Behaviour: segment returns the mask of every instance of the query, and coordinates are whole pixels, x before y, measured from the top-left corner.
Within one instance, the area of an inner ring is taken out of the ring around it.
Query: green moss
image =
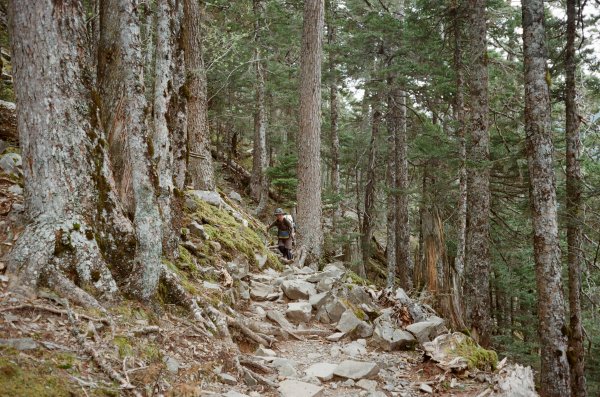
[[[498,361],[498,357],[496,351],[485,349],[477,344],[473,339],[468,338],[454,349],[454,353],[464,358],[468,361],[468,366],[471,370],[476,368],[483,371],[492,371],[496,369]]]
[[[162,354],[159,349],[157,345],[153,343],[149,343],[144,346],[141,352],[141,356],[149,363],[153,363],[160,362],[162,359]]]
[[[56,369],[42,364],[34,367],[22,362],[16,360],[11,360],[7,357],[0,357],[0,394],[4,396],[37,397],[57,397],[77,395],[74,391],[78,388],[68,382],[66,376],[55,373]],[[3,355],[7,352],[3,351]]]
[[[122,358],[133,355],[133,347],[132,347],[128,338],[124,336],[116,336],[113,340],[113,342],[118,348],[119,357]]]
[[[73,223],[73,230],[78,231],[80,230],[81,226],[79,223]]]
[[[348,271],[347,274],[347,276],[351,279],[352,283],[356,284],[357,285],[368,285],[367,280],[364,279],[354,272],[352,271]]]
[[[56,357],[57,367],[63,369],[69,369],[73,368],[76,360],[75,356],[69,353],[60,353],[56,355]]]

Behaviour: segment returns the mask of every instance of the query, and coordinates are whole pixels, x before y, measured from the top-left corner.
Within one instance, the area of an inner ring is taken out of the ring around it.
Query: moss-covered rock
[[[483,371],[493,371],[496,369],[498,361],[498,357],[496,352],[492,350],[488,350],[480,346],[471,338],[467,338],[457,346],[454,351],[455,354],[464,358],[468,361],[468,368],[472,370],[476,368]]]

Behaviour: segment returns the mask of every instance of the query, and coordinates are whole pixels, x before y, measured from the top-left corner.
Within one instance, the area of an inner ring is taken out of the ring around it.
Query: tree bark
[[[553,166],[553,145],[551,137],[549,88],[546,80],[548,73],[546,62],[547,56],[544,25],[544,2],[540,0],[523,0],[522,6],[524,56],[525,106],[525,124],[530,186],[530,196],[534,236],[534,254],[536,266],[536,281],[538,292],[538,310],[541,353],[541,394],[546,397],[566,397],[570,395],[569,369],[567,359],[567,341],[565,335],[566,327],[561,275],[561,260],[558,235],[555,177]]]
[[[334,46],[337,38],[336,25],[336,0],[329,0],[329,7],[328,35],[329,53],[329,65],[330,83],[329,87],[330,93],[330,128],[331,150],[331,187],[332,193],[336,196],[333,214],[333,231],[336,232],[338,220],[341,216],[341,210],[339,194],[340,194],[340,168],[339,159],[340,147],[338,127],[339,110],[338,95],[338,78],[336,68],[336,60]]]
[[[98,78],[99,91],[102,99],[100,113],[104,128],[107,134],[111,160],[115,160],[114,169],[120,172],[119,166],[128,171],[119,175],[119,184],[121,196],[126,202],[132,212],[137,244],[133,266],[130,289],[139,297],[144,300],[150,299],[157,287],[161,269],[162,244],[161,238],[162,224],[155,193],[155,187],[151,178],[153,171],[150,159],[149,132],[147,127],[146,110],[147,104],[143,76],[143,56],[140,39],[140,23],[134,0],[102,0],[101,5],[101,33],[99,47]]]
[[[321,120],[321,77],[322,43],[324,16],[324,9],[323,0],[306,0],[304,6],[304,17],[301,50],[300,85],[300,125],[297,143],[299,156],[298,161],[298,186],[297,191],[298,213],[297,217],[300,242],[306,246],[310,254],[314,257],[318,257],[322,254],[323,236],[321,220],[322,211],[321,190],[321,173],[320,142]]]
[[[254,119],[253,165],[252,169],[251,186],[252,197],[258,202],[256,213],[260,216],[264,214],[268,203],[269,191],[269,184],[266,172],[268,164],[267,161],[267,118],[265,106],[265,77],[266,63],[262,58],[262,41],[261,37],[264,26],[264,5],[262,0],[254,0],[253,3],[255,22],[255,40],[254,59],[256,74],[256,106]]]
[[[465,266],[465,280],[464,289],[467,302],[466,309],[473,337],[484,346],[489,346],[492,324],[490,315],[489,286],[490,261],[489,256],[489,223],[490,201],[489,174],[488,90],[487,50],[486,41],[486,12],[484,0],[469,0],[469,22],[470,28],[468,49],[471,61],[470,77],[468,86],[470,107],[470,115],[468,123],[470,138],[468,149],[468,157],[470,165],[467,170],[467,212]]]
[[[382,116],[380,109],[379,97],[375,95],[375,102],[373,106],[371,132],[367,170],[367,182],[365,187],[363,220],[361,228],[362,265],[359,269],[359,276],[366,278],[366,273],[371,255],[371,251],[374,224],[375,222],[375,210],[376,188],[377,181],[376,178],[375,167],[377,156],[377,143]]]
[[[581,144],[579,134],[579,120],[577,112],[576,93],[576,55],[575,51],[577,8],[577,0],[567,0],[567,40],[565,62],[566,84],[565,90],[566,124],[566,182],[567,200],[566,204],[567,214],[567,239],[568,251],[569,287],[570,330],[568,344],[568,356],[570,367],[571,396],[576,397],[583,397],[587,396],[586,387],[584,359],[585,357],[581,307],[581,257],[582,221],[581,217],[582,199],[582,178],[579,160]]]
[[[87,64],[83,54],[84,20],[83,11],[79,2],[72,1],[62,2],[24,0],[10,2],[9,11],[19,138],[26,165],[23,169],[25,180],[25,200],[26,214],[30,222],[19,238],[10,256],[8,271],[11,275],[11,288],[26,294],[32,294],[42,280],[61,294],[87,306],[101,308],[96,299],[75,284],[88,287],[93,291],[109,297],[116,293],[117,287],[94,238],[96,234],[94,214],[105,196],[99,196],[97,188],[99,183],[96,172],[103,160],[101,136],[89,120],[89,108],[93,108],[89,91],[84,85],[83,65]],[[75,280],[68,279],[65,274],[75,274]]]
[[[183,0],[184,8],[184,17],[183,21],[184,29],[183,41],[184,45],[186,73],[186,89],[188,112],[187,124],[188,132],[188,164],[187,169],[189,182],[194,188],[202,190],[215,190],[215,184],[212,160],[210,152],[210,139],[207,110],[207,94],[206,77],[202,53],[201,26],[201,12],[199,0]]]
[[[174,59],[177,54],[177,37],[180,32],[180,25],[178,17],[178,7],[175,0],[166,0],[157,5],[156,41],[154,71],[153,124],[152,132],[153,162],[155,166],[158,179],[158,201],[163,222],[163,251],[172,257],[176,254],[178,239],[172,224],[174,207],[172,208],[171,198],[175,188],[176,176],[174,156],[176,149],[173,143],[177,141],[176,134],[181,134],[181,129],[172,125],[177,119],[177,114],[171,115],[169,111],[170,103],[177,100],[172,97],[178,95],[178,89],[181,85],[181,78],[177,83],[178,67]],[[178,186],[179,190],[184,186]]]

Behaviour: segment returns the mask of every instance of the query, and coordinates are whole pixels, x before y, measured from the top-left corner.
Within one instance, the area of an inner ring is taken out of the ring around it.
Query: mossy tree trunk
[[[97,243],[99,234],[96,228],[98,208],[106,214],[114,209],[114,196],[98,194],[99,188],[110,183],[104,163],[103,138],[88,117],[95,112],[88,87],[84,86],[84,65],[88,64],[83,53],[84,19],[81,3],[73,1],[61,2],[23,0],[10,2],[10,22],[19,136],[23,155],[27,164],[24,168],[26,212],[29,222],[11,253],[8,270],[11,275],[11,288],[27,294],[33,293],[40,283],[45,283],[80,304],[100,308],[96,299],[75,284],[66,274],[74,274],[79,286],[85,286],[88,291],[109,297],[118,290]]]

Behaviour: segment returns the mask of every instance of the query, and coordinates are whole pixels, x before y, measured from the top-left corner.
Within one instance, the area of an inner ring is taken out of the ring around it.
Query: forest
[[[0,0],[0,396],[155,396],[421,396],[507,396],[580,397],[600,394],[600,0]]]

